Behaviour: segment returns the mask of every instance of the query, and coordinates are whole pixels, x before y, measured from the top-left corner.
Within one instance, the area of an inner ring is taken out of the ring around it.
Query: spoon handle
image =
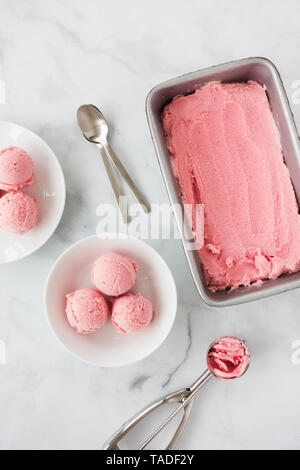
[[[150,206],[130,176],[120,160],[108,142],[104,143],[104,147],[107,153],[112,160],[117,169],[132,191],[138,201],[142,206],[143,210],[147,213],[151,212],[151,210]]]
[[[103,161],[113,192],[114,195],[122,216],[123,220],[125,224],[129,223],[129,219],[127,209],[122,203],[121,194],[118,182],[116,178],[116,176],[111,165],[103,145],[99,144],[97,144],[97,145],[100,150],[100,151]]]

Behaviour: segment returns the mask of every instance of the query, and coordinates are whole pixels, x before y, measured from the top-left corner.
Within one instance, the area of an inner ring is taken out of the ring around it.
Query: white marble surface
[[[217,310],[205,306],[196,292],[179,242],[153,242],[175,274],[180,303],[175,327],[164,345],[152,356],[136,365],[114,370],[98,369],[77,361],[56,342],[46,322],[43,307],[43,291],[48,272],[57,257],[72,243],[95,232],[97,222],[96,209],[101,202],[113,202],[112,195],[93,148],[81,138],[75,120],[76,107],[85,102],[97,103],[114,124],[113,144],[152,202],[168,202],[146,123],[144,108],[146,94],[157,83],[180,74],[233,59],[257,55],[265,56],[277,63],[290,97],[293,82],[300,78],[299,64],[299,4],[298,0],[228,1],[124,0],[0,0],[1,19],[0,38],[0,79],[6,81],[6,104],[0,106],[0,117],[30,128],[46,140],[57,154],[65,174],[68,191],[66,210],[58,230],[51,240],[34,255],[18,263],[0,267],[0,339],[7,345],[7,365],[0,365],[0,449],[98,449],[119,425],[154,398],[188,384],[204,369],[206,347],[212,339],[225,333],[246,337],[253,355],[252,367],[242,380],[230,383],[211,382],[199,397],[191,420],[177,448],[184,449],[281,449],[300,449],[299,401],[300,367],[292,363],[292,341],[300,339],[299,290],[247,305]],[[293,110],[300,127],[300,107],[294,99]]]

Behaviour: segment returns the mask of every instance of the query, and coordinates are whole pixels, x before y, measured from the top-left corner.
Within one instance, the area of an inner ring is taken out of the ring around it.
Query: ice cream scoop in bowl
[[[106,450],[118,450],[120,441],[136,426],[151,413],[164,405],[171,403],[178,403],[179,405],[176,409],[145,441],[137,450],[144,450],[157,435],[183,410],[183,416],[166,450],[172,450],[182,433],[191,413],[194,398],[203,386],[213,377],[223,380],[231,380],[240,377],[246,373],[250,364],[250,354],[246,342],[236,337],[230,336],[225,336],[214,341],[208,349],[207,358],[208,369],[190,386],[174,393],[161,398],[156,402],[151,404],[126,423],[109,441],[104,448]]]

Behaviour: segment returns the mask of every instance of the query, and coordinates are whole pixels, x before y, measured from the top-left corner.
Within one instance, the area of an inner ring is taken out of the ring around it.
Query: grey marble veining
[[[155,398],[191,383],[204,370],[206,348],[215,337],[225,334],[234,334],[247,338],[252,354],[252,365],[244,379],[230,383],[210,382],[200,395],[185,433],[178,446],[183,449],[228,449],[269,448],[300,449],[299,402],[300,367],[291,362],[293,340],[300,339],[299,290],[247,305],[221,309],[209,308],[202,303],[192,282],[180,242],[153,241],[152,245],[160,252],[174,273],[179,293],[179,305],[176,323],[166,342],[150,358],[131,366],[113,370],[100,369],[81,363],[68,354],[56,341],[48,327],[43,309],[43,289],[49,271],[56,258],[72,243],[95,232],[98,221],[96,210],[99,204],[114,201],[94,147],[84,142],[76,125],[75,114],[80,103],[91,102],[99,105],[112,125],[112,143],[152,203],[168,202],[147,126],[144,109],[146,94],[157,83],[190,71],[241,57],[260,55],[272,59],[280,70],[290,99],[294,93],[293,84],[299,78],[299,4],[298,0],[240,2],[232,0],[203,2],[192,0],[185,4],[178,0],[153,1],[91,0],[0,0],[2,24],[0,31],[0,79],[6,82],[6,104],[0,106],[0,118],[26,126],[46,140],[58,156],[65,174],[67,186],[67,203],[61,224],[52,239],[34,255],[17,263],[0,267],[0,338],[7,346],[7,365],[0,365],[0,449],[98,449],[123,422]],[[295,102],[293,106],[296,122],[300,127],[300,105]]]

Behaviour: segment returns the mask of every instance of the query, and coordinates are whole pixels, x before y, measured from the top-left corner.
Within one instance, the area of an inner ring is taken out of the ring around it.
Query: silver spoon
[[[107,140],[108,134],[108,126],[103,115],[99,109],[93,105],[84,105],[79,108],[77,115],[79,125],[86,139],[95,144],[99,147],[105,164],[106,170],[110,179],[112,187],[123,217],[127,218],[124,213],[124,208],[120,207],[120,190],[112,169],[108,167],[109,163],[107,160],[107,156],[111,159],[115,166],[130,188],[138,201],[142,206],[143,210],[147,213],[151,211],[150,207],[123,165],[111,147]]]
[[[90,106],[84,105],[79,108],[77,114],[77,118],[79,126],[85,138],[89,141],[96,144],[100,151],[105,168],[107,174],[112,188],[115,199],[119,207],[124,223],[128,223],[129,219],[126,207],[121,203],[121,194],[118,182],[115,174],[110,164],[109,158],[106,153],[105,149],[100,140],[97,143],[101,130],[97,125],[95,120],[97,116],[95,116],[96,112],[90,112],[94,110]]]

